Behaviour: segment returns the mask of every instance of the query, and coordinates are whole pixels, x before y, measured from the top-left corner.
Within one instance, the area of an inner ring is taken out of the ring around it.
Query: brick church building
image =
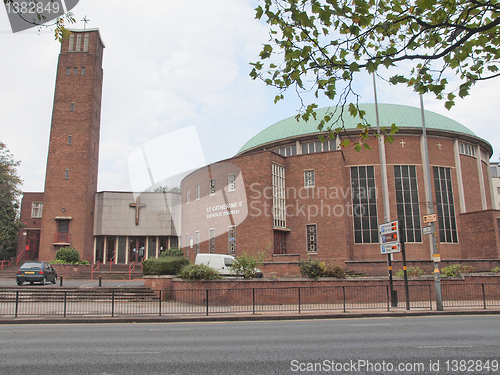
[[[72,30],[71,36],[62,42],[57,71],[44,193],[24,192],[20,219],[25,225],[19,233],[18,259],[54,260],[57,249],[64,246],[76,247],[83,259],[92,262],[127,264],[158,256],[161,251],[171,247],[181,247],[192,261],[197,253],[252,254],[264,252],[264,275],[297,275],[298,261],[310,257],[367,274],[383,275],[387,271],[385,258],[380,252],[378,226],[385,221],[381,172],[385,165],[388,177],[387,192],[390,217],[404,224],[407,257],[411,265],[431,266],[431,242],[423,221],[431,196],[437,217],[435,236],[442,262],[467,262],[482,270],[489,270],[500,263],[500,211],[495,207],[489,160],[493,151],[490,144],[456,121],[425,110],[430,175],[424,167],[424,145],[420,109],[400,105],[380,104],[378,109],[381,127],[389,127],[394,123],[400,128],[392,144],[387,143],[380,154],[377,138],[366,140],[371,149],[357,152],[351,148],[341,148],[340,143],[347,137],[357,137],[357,121],[348,115],[341,117],[346,131],[335,138],[320,143],[316,121],[302,122],[290,117],[267,128],[248,141],[235,157],[212,164],[188,174],[181,183],[181,193],[97,192],[101,104],[103,77],[102,61],[104,46],[98,29]],[[374,125],[376,112],[374,104],[361,104],[368,121]],[[327,111],[339,111],[335,107],[318,110],[318,119]],[[394,254],[395,261],[400,260],[400,254]],[[380,165],[382,153],[386,162]]]
[[[185,252],[192,257],[197,253],[255,254],[262,251],[265,255],[263,269],[265,275],[297,275],[297,261],[310,257],[366,274],[382,275],[387,273],[386,257],[381,254],[378,227],[384,220],[380,158],[377,137],[366,140],[372,150],[356,151],[352,148],[341,148],[340,143],[347,137],[358,137],[357,120],[346,114],[342,118],[346,131],[335,138],[324,142],[319,141],[316,121],[303,122],[291,117],[268,127],[247,142],[235,157],[213,164],[189,174],[181,183],[183,206],[182,226]],[[489,162],[492,152],[490,144],[456,121],[429,111],[424,111],[431,173],[427,174],[424,165],[423,135],[420,109],[401,105],[379,104],[380,127],[390,127],[394,122],[399,128],[392,144],[386,143],[383,152],[386,162],[390,218],[403,224],[407,257],[411,264],[432,270],[432,250],[430,235],[424,234],[423,216],[428,213],[427,201],[432,193],[434,211],[437,215],[436,232],[438,252],[444,265],[453,262],[466,262],[482,270],[489,270],[498,264],[500,256],[500,210],[495,209]],[[360,104],[369,123],[376,124],[375,104]],[[318,120],[328,111],[339,113],[338,108],[325,108],[318,111]],[[433,191],[427,191],[426,186],[429,178]],[[393,254],[395,261],[402,259],[400,254]]]

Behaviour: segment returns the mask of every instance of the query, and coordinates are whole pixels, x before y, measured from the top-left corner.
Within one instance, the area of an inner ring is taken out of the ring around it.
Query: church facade
[[[500,258],[500,218],[489,160],[493,152],[490,144],[456,121],[429,111],[424,112],[427,133],[424,139],[420,108],[388,104],[360,104],[369,123],[375,124],[378,111],[381,127],[399,126],[393,143],[379,143],[375,136],[365,141],[370,146],[360,152],[339,146],[344,139],[358,139],[357,120],[347,115],[339,116],[341,108],[332,107],[318,110],[318,118],[329,112],[338,124],[343,124],[345,131],[329,140],[328,134],[318,132],[316,121],[303,122],[290,117],[267,128],[248,141],[234,157],[208,165],[190,173],[182,180],[180,192],[97,192],[101,100],[103,77],[102,62],[104,46],[98,29],[72,30],[71,36],[62,42],[57,71],[44,193],[24,193],[21,209],[21,221],[26,225],[19,232],[18,259],[53,260],[58,249],[64,246],[75,247],[84,261],[105,263],[128,264],[159,256],[160,252],[171,247],[180,247],[192,261],[197,253],[245,254],[262,254],[264,275],[298,275],[298,261],[310,258],[368,274],[386,274],[385,258],[380,251],[379,225],[395,219],[402,226],[408,260],[415,262],[430,262],[433,250],[432,235],[436,240],[439,253],[443,261],[498,262]],[[432,206],[437,230],[430,234],[428,215]],[[430,174],[424,166],[427,150],[430,164]],[[387,173],[387,184],[383,183],[382,170]],[[401,260],[401,254],[395,253],[394,260]],[[319,135],[327,139],[321,143]]]

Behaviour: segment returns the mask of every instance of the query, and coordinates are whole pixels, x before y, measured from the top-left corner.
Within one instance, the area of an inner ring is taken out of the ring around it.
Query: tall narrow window
[[[79,52],[81,48],[81,35],[77,35],[76,44],[76,52]]]
[[[229,174],[228,177],[228,191],[235,191],[236,189],[236,175],[234,174]]]
[[[403,225],[406,242],[422,242],[421,226],[420,221],[420,214],[417,179],[416,167],[407,165],[399,166],[395,165],[394,168],[397,210],[398,216],[398,221]]]
[[[311,187],[315,186],[315,174],[314,170],[306,170],[308,171],[304,171],[304,186],[307,187]]]
[[[70,110],[73,111],[74,111],[74,102],[71,102],[70,106]]]
[[[190,190],[191,189],[187,188],[186,193],[186,203],[190,203]]]
[[[84,76],[85,74],[85,67],[82,67],[81,70],[81,75]]]
[[[360,166],[358,167],[351,167],[351,180],[353,207],[354,233],[354,237],[355,243],[378,243],[378,227],[374,168],[373,166]]]
[[[452,185],[451,172],[451,168],[441,167],[433,167],[437,210],[437,214],[439,229],[440,242],[454,243],[458,243],[458,240],[456,223]]]
[[[74,67],[74,75],[78,75],[78,68],[76,67]]]
[[[215,193],[215,179],[210,179],[210,195],[214,195]]]
[[[231,254],[235,254],[236,252],[236,233],[235,235],[236,226],[229,226],[228,229],[228,253]]]
[[[286,228],[286,209],[285,186],[285,169],[283,166],[273,163],[272,164],[272,177],[273,199],[273,226],[279,228]]]
[[[69,178],[69,169],[66,169],[65,172],[65,179],[68,180]]]
[[[68,145],[71,145],[72,143],[72,135],[69,135],[68,138]]]
[[[215,230],[216,229],[213,228],[209,229],[209,253],[215,253]]]
[[[43,203],[37,202],[33,202],[32,205],[32,212],[31,217],[34,218],[41,218],[42,216],[43,207]]]
[[[199,253],[200,251],[200,231],[195,231],[195,242],[194,246],[195,250],[195,255]]]
[[[71,72],[71,67],[67,67],[66,70],[66,75],[69,76]]]
[[[200,184],[196,184],[195,187],[195,191],[196,199],[200,199],[201,195],[201,189]]]
[[[307,253],[316,253],[318,252],[317,247],[317,225],[315,224],[309,224],[311,225],[306,225],[307,245]]]
[[[87,34],[85,34],[84,39],[83,52],[88,52],[89,40],[89,35]]]
[[[71,34],[69,40],[69,47],[68,51],[71,52],[75,51],[74,50],[74,36],[75,35]]]

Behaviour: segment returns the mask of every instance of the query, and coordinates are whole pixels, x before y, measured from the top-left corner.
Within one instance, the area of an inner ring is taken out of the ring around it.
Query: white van
[[[200,253],[196,255],[195,264],[204,264],[216,270],[220,274],[224,276],[236,276],[231,267],[236,258],[230,255],[219,254]],[[260,270],[256,269],[256,277],[261,278],[264,276]]]

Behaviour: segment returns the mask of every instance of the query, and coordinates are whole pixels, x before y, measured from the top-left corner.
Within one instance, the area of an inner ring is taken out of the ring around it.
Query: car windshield
[[[41,263],[26,263],[21,266],[21,269],[41,269]]]

